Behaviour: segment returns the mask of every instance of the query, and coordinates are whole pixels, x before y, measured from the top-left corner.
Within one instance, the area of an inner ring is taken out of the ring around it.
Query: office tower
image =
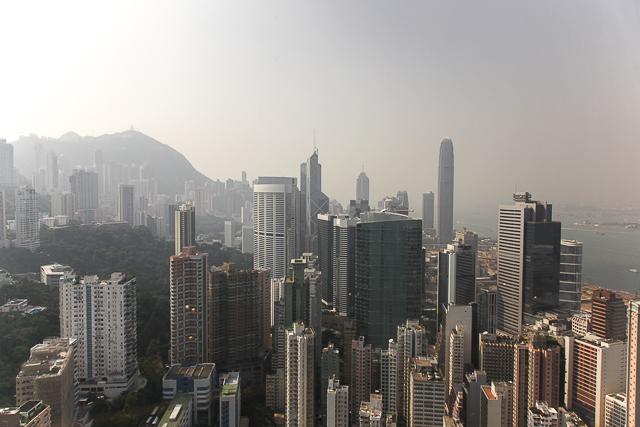
[[[443,418],[445,415],[446,385],[444,380],[436,367],[432,365],[429,359],[425,357],[421,357],[409,360],[409,375],[408,414],[405,420],[406,425],[412,427],[439,427],[443,425]]]
[[[514,397],[514,425],[525,425],[529,408],[535,405],[537,401],[545,401],[549,406],[556,407],[561,405],[560,399],[562,375],[561,359],[563,351],[556,341],[548,340],[546,336],[539,334],[531,334],[527,343],[517,343],[514,348],[514,380],[515,386]]]
[[[537,401],[534,406],[530,407],[528,410],[528,419],[527,426],[532,427],[559,427],[558,411],[543,401]]]
[[[307,162],[300,163],[300,176],[299,181],[300,189],[296,203],[296,225],[295,225],[297,237],[296,244],[298,251],[301,253],[306,251],[308,242],[307,217]]]
[[[209,333],[208,326],[209,316],[206,298],[207,292],[207,254],[196,253],[196,247],[183,247],[181,254],[170,257],[171,335],[170,364],[181,364],[188,363],[195,364],[208,362],[208,345]]]
[[[487,376],[483,371],[474,370],[474,371],[467,373],[466,372],[464,385],[466,408],[466,412],[465,427],[480,427],[480,410],[481,404],[482,386],[488,385]]]
[[[446,250],[441,250],[438,255],[438,277],[437,275],[438,305],[437,307],[439,323],[443,320],[444,308],[447,304],[467,305],[476,300],[476,277],[475,273],[476,269],[476,253],[471,246],[463,245],[459,243],[448,244]]]
[[[592,294],[592,333],[604,339],[626,340],[626,307],[623,299],[616,294],[606,290],[594,290]]]
[[[333,303],[333,280],[334,268],[333,264],[334,260],[333,252],[334,246],[334,242],[333,238],[334,232],[334,220],[337,216],[329,214],[320,214],[317,216],[318,234],[318,254],[319,267],[321,274],[320,278],[322,291],[322,298],[329,303]]]
[[[603,427],[606,395],[625,391],[627,368],[627,344],[622,341],[603,339],[588,333],[585,337],[577,339],[573,342],[573,352],[567,355],[569,362],[573,367],[573,375],[571,391],[572,395],[572,409],[586,422],[597,427]]]
[[[51,407],[51,422],[53,426],[69,426],[73,424],[73,418],[75,407],[74,359],[76,350],[76,340],[67,338],[49,338],[31,348],[29,360],[23,364],[16,378],[16,403],[18,407],[29,401],[40,400]]]
[[[365,337],[360,336],[358,340],[353,340],[351,343],[351,382],[350,386],[351,400],[351,413],[352,425],[357,425],[359,417],[359,411],[361,403],[365,401],[369,398],[371,391],[371,377],[372,357],[373,349],[370,343],[365,345]]]
[[[317,230],[317,214],[327,214],[329,210],[329,198],[322,192],[321,185],[321,166],[318,161],[318,150],[314,148],[314,152],[307,161],[306,178],[306,223],[308,240],[307,243],[306,252],[318,253]]]
[[[196,225],[195,208],[189,201],[185,204],[182,204],[177,211],[175,211],[174,221],[175,239],[175,254],[179,255],[182,251],[184,247],[195,247],[196,243]]]
[[[220,268],[212,267],[209,273],[209,281],[207,295],[207,310],[209,314],[209,336],[208,361],[217,365],[219,369],[228,371],[238,369],[239,364],[259,358],[271,345],[271,279],[269,270],[236,270],[236,263],[226,263]]]
[[[356,188],[356,200],[365,200],[369,201],[369,179],[363,169],[363,171],[359,175],[357,179]]]
[[[423,224],[423,230],[425,231],[434,229],[434,192],[428,192],[423,194],[422,218]]]
[[[235,221],[225,221],[225,236],[224,245],[227,247],[232,248],[236,245],[234,245],[235,237]]]
[[[401,202],[401,204],[404,208],[409,209],[409,205],[408,194],[406,190],[399,190],[397,193],[397,197]]]
[[[46,180],[45,184],[50,193],[58,190],[58,168],[57,157],[54,152],[48,152],[46,158]]]
[[[78,169],[74,169],[72,174],[69,178],[69,190],[74,196],[74,202],[78,218],[84,223],[97,222],[97,211],[99,207],[98,198],[98,178],[96,172],[86,172]]]
[[[495,334],[497,330],[497,286],[483,286],[477,290],[478,326],[478,330],[481,332],[486,332],[490,334]]]
[[[441,142],[439,158],[438,177],[438,213],[437,234],[439,243],[444,244],[450,244],[453,238],[453,223],[454,167],[454,160],[453,145],[450,138],[444,138]]]
[[[175,401],[181,397],[188,397],[192,404],[186,404],[183,401],[183,412],[191,413],[191,417],[195,422],[199,421],[207,425],[211,425],[212,417],[212,404],[214,400],[214,389],[217,388],[215,383],[216,371],[216,364],[208,363],[201,364],[173,364],[164,376],[162,381],[163,393],[163,399]],[[193,424],[176,424],[176,426],[187,426]],[[163,423],[158,424],[162,427]]]
[[[125,221],[129,223],[129,226],[134,227],[134,193],[135,193],[133,185],[119,184],[118,187],[119,196],[118,201],[118,221]]]
[[[0,190],[0,247],[6,247],[6,215],[5,211],[6,207],[5,200],[5,190]]]
[[[62,193],[55,193],[51,195],[51,215],[55,217],[55,216],[62,215],[66,216],[71,219],[73,218],[75,212],[75,208],[74,197],[72,193],[68,192],[64,192]]]
[[[246,253],[253,254],[253,238],[254,234],[252,225],[242,225],[242,253]]]
[[[572,240],[561,239],[559,296],[559,308],[564,309],[573,310],[577,311],[581,310],[582,286],[582,263],[583,243]]]
[[[626,410],[628,427],[636,427],[640,425],[640,395],[639,391],[640,387],[640,359],[639,355],[640,345],[640,302],[636,301],[630,301],[628,315],[628,351],[627,374],[627,386],[626,390],[627,402],[627,408]]]
[[[387,350],[381,350],[380,359],[381,382],[380,389],[383,400],[383,411],[388,414],[390,413],[395,414],[399,414],[398,402],[398,398],[401,393],[399,389],[403,384],[400,374],[398,360],[399,353],[398,350],[398,343],[390,338]]]
[[[254,186],[253,196],[254,240],[254,269],[271,269],[273,279],[280,279],[286,277],[289,261],[294,258],[297,251],[296,217],[297,205],[297,193],[296,178],[259,177],[257,182]]]
[[[627,401],[625,393],[608,394],[605,399],[605,427],[627,427],[628,424],[626,408],[627,410]]]
[[[287,329],[286,336],[286,364],[285,373],[286,377],[285,394],[286,405],[285,422],[286,427],[311,427],[315,425],[314,395],[315,355],[314,351],[315,341],[315,334],[311,329],[305,328],[303,323],[295,323],[291,329]]]
[[[289,274],[285,279],[284,284],[285,316],[284,328],[290,328],[296,323],[303,323],[308,316],[307,310],[308,290],[307,282],[305,279],[304,271],[307,265],[306,261],[302,259],[292,259]]]
[[[321,386],[327,383],[330,377],[336,379],[340,379],[340,363],[339,350],[335,348],[333,343],[329,343],[327,348],[322,349],[321,358],[321,373],[320,382]],[[327,398],[327,394],[323,392],[321,397],[322,401],[322,408],[326,408]]]
[[[75,338],[77,342],[75,365],[76,379],[79,383],[79,392],[99,391],[110,399],[132,389],[138,376],[137,355],[136,304],[136,280],[132,276],[113,272],[108,280],[99,280],[97,276],[86,276],[79,281],[71,274],[66,274],[60,284],[60,333],[62,338]]]
[[[397,358],[399,382],[399,393],[397,397],[397,410],[406,421],[408,418],[409,405],[410,363],[411,358],[428,357],[428,341],[426,335],[426,330],[420,326],[417,320],[407,319],[406,323],[402,324],[397,327],[397,332],[398,354]]]
[[[409,319],[415,319],[420,317],[420,297],[422,289],[422,272],[421,221],[411,219],[403,215],[392,213],[366,212],[361,215],[361,222],[356,225],[355,313],[357,333],[365,338],[375,347],[381,347],[397,334],[397,326]]]
[[[221,388],[219,404],[219,427],[240,427],[241,400],[240,377],[239,372],[229,372],[231,373],[221,375]]]
[[[333,273],[331,276],[333,280],[332,288],[333,304],[333,308],[339,315],[343,316],[354,317],[355,303],[355,283],[356,275],[355,271],[356,245],[356,227],[360,220],[338,217],[333,220],[333,252],[332,260]]]
[[[444,361],[447,365],[446,370],[448,374],[447,379],[447,396],[449,396],[454,386],[463,384],[464,378],[465,333],[465,328],[461,325],[456,325],[455,329],[451,330],[447,335],[449,347],[448,358]]]
[[[524,314],[535,314],[541,311],[557,308],[559,303],[560,251],[560,243],[561,223],[552,221],[552,206],[545,201],[532,201],[529,192],[514,193],[515,205],[501,205],[499,209],[498,265],[498,329],[512,335],[517,336],[523,331]]]
[[[33,252],[40,246],[39,233],[40,226],[38,216],[38,199],[35,191],[30,185],[15,189],[15,207],[16,229],[16,247],[25,248]]]
[[[14,184],[14,172],[13,149],[13,144],[8,144],[4,138],[0,138],[0,185],[6,185],[10,186]]]
[[[486,373],[487,381],[492,382],[506,382],[513,381],[514,375],[514,350],[516,343],[515,339],[509,336],[506,336],[484,333],[480,337],[480,370]]]
[[[326,407],[327,421],[327,427],[349,427],[349,386],[341,385],[337,375],[333,375],[329,377],[327,384],[326,396],[325,398],[327,403]]]

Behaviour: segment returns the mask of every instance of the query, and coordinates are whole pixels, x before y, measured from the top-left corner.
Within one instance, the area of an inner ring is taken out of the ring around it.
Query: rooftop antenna
[[[364,172],[364,163],[363,161],[362,168],[362,172]]]
[[[314,136],[313,140],[314,148],[314,153],[317,153],[316,140],[316,129],[314,129]]]

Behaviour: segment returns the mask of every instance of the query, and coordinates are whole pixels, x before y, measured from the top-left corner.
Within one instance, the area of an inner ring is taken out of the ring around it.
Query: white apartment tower
[[[315,425],[314,395],[315,355],[314,347],[315,343],[315,336],[312,330],[304,327],[304,323],[295,323],[292,329],[286,330],[285,397],[286,404],[285,417],[285,427],[311,427]]]
[[[8,144],[4,138],[0,138],[0,184],[5,185],[14,185],[14,172],[13,149],[13,144]]]
[[[632,301],[629,303],[628,316],[628,327],[627,334],[628,350],[627,373],[627,386],[626,391],[627,401],[627,427],[636,427],[640,425],[640,396],[639,392],[640,386],[640,357],[639,353],[640,347],[640,301]]]
[[[398,414],[398,398],[399,386],[403,384],[399,382],[399,371],[398,356],[399,358],[398,344],[390,338],[388,348],[389,349],[381,351],[380,360],[381,381],[380,388],[382,396],[383,410],[385,414]]]
[[[75,338],[77,342],[76,372],[80,392],[100,392],[111,398],[130,390],[135,383],[137,376],[136,281],[132,276],[114,272],[108,280],[99,280],[97,276],[86,276],[82,279],[77,279],[70,273],[66,273],[60,283],[60,333],[62,338]]]
[[[410,379],[410,364],[409,362],[411,358],[424,357],[428,357],[428,342],[425,329],[419,325],[418,320],[408,320],[404,325],[399,325],[397,329],[398,361],[399,391],[397,402],[397,410],[402,414],[405,419],[408,419],[409,401],[408,397],[409,393]]]
[[[298,193],[296,178],[258,177],[258,183],[254,184],[253,198],[254,220],[253,237],[254,269],[271,269],[273,279],[283,279],[287,274],[290,260],[296,258],[297,248],[296,218]]]
[[[627,427],[627,414],[626,410],[627,404],[626,393],[616,393],[605,396],[605,427]]]
[[[5,202],[5,191],[0,189],[0,247],[6,247],[6,216],[5,211],[6,207]]]
[[[17,247],[28,249],[33,252],[40,246],[39,233],[38,202],[36,192],[31,186],[27,185],[15,190],[15,207],[16,229],[16,241]]]
[[[130,227],[134,227],[134,214],[135,210],[134,206],[135,192],[135,187],[132,185],[123,184],[119,184],[118,187],[119,192],[118,205],[118,221],[124,221],[128,222]]]
[[[336,375],[332,375],[328,380],[328,386],[326,391],[327,411],[327,427],[349,427],[349,386],[340,386],[340,381],[336,379]]]
[[[461,325],[456,325],[455,329],[451,330],[448,335],[449,345],[449,353],[446,361],[448,374],[447,383],[447,395],[449,395],[454,385],[464,383],[464,366],[465,344],[465,328]]]

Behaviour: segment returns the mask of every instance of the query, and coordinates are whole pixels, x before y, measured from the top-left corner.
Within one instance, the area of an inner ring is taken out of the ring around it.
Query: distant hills
[[[14,149],[14,165],[19,169],[20,173],[30,181],[32,174],[36,172],[36,144],[42,144],[42,168],[46,161],[46,154],[51,151],[59,155],[65,156],[71,169],[77,166],[93,166],[94,149],[100,148],[103,153],[103,163],[107,164],[114,161],[126,164],[134,163],[140,165],[148,161],[150,168],[150,177],[156,179],[158,183],[158,191],[163,194],[182,194],[184,190],[184,181],[193,179],[198,187],[211,180],[196,170],[184,156],[173,148],[137,131],[130,130],[125,132],[95,137],[83,137],[73,132],[67,132],[59,138],[40,137],[36,135],[22,136],[16,141],[12,142]]]

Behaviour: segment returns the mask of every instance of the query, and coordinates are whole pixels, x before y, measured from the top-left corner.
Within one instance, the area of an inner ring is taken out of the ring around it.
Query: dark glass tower
[[[356,227],[355,310],[357,336],[364,336],[373,347],[384,347],[390,338],[395,338],[397,334],[397,326],[406,322],[406,320],[419,318],[421,305],[420,301],[422,276],[421,220],[415,220],[403,215],[392,213],[367,212],[361,214],[361,222]]]
[[[438,271],[437,284],[438,290],[437,295],[438,303],[437,310],[439,323],[443,321],[444,306],[449,304],[464,305],[469,305],[476,300],[476,277],[475,273],[476,267],[476,253],[471,246],[457,243],[448,245],[446,250],[440,251],[438,255]]]
[[[535,314],[541,311],[557,308],[559,304],[559,297],[561,234],[561,223],[552,221],[552,205],[544,201],[532,201],[529,193],[514,193],[515,206],[503,205],[499,207],[498,268],[498,329],[512,335],[519,335],[522,331],[525,314]]]
[[[453,205],[454,183],[454,160],[453,145],[450,138],[444,138],[441,143],[440,149],[438,175],[438,213],[437,232],[439,244],[448,244],[452,242],[453,236]]]

